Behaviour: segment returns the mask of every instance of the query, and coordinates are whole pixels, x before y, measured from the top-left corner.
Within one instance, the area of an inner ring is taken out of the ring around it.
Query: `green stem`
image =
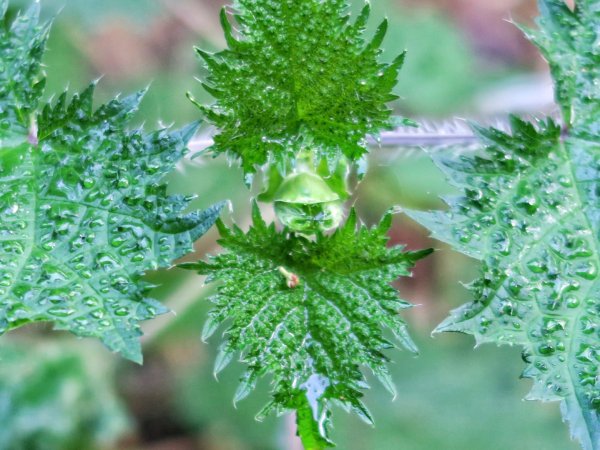
[[[332,443],[323,437],[326,433],[319,429],[320,425],[314,416],[314,412],[305,396],[303,394],[297,403],[296,412],[297,433],[305,450],[324,450],[327,448],[334,447]]]

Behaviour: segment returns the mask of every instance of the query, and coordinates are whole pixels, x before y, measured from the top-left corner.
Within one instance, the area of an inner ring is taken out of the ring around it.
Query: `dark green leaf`
[[[560,128],[552,122],[540,122],[535,126],[513,117],[513,134],[509,135],[495,130],[479,130],[488,146],[484,155],[435,157],[453,184],[464,193],[460,197],[448,199],[450,211],[431,213],[409,212],[410,216],[429,228],[435,237],[449,243],[457,249],[482,261],[481,276],[470,287],[474,301],[456,310],[436,330],[465,332],[474,335],[478,343],[518,344],[524,347],[523,358],[529,364],[523,375],[534,380],[534,386],[529,398],[546,401],[561,400],[565,419],[570,421],[573,435],[578,438],[586,449],[597,449],[600,441],[600,384],[598,379],[600,292],[599,206],[600,154],[592,144],[574,139],[561,142]]]
[[[575,9],[571,10],[563,0],[539,0],[541,15],[539,19],[540,30],[525,30],[531,39],[536,43],[550,64],[556,85],[556,94],[557,100],[562,109],[566,126],[576,129],[578,134],[592,140],[597,140],[600,133],[600,44],[600,2],[596,0],[577,0]]]
[[[10,27],[6,29],[3,20],[8,4],[8,0],[0,0],[0,146],[14,134],[25,134],[30,125],[31,115],[35,110],[40,99],[45,81],[45,77],[41,73],[41,61],[44,51],[49,29],[49,24],[39,24],[39,3],[34,3],[26,13],[19,14]]]
[[[367,4],[356,21],[351,22],[346,0],[268,0],[264,1],[238,0],[233,9],[237,26],[235,32],[226,13],[222,11],[221,19],[229,48],[216,54],[197,50],[210,71],[205,87],[217,100],[213,106],[199,106],[205,115],[220,131],[211,150],[215,154],[226,153],[235,158],[239,158],[246,173],[254,173],[257,166],[270,162],[284,173],[291,168],[298,153],[305,150],[328,162],[331,169],[343,155],[354,162],[367,152],[364,136],[391,127],[390,109],[385,105],[396,97],[391,95],[404,54],[388,65],[380,62],[380,45],[387,30],[387,21],[382,23],[371,42],[365,42],[364,33],[370,10]]]
[[[434,236],[449,243],[462,252],[482,260],[481,277],[470,286],[475,300],[456,310],[437,330],[472,333],[478,341],[524,346],[523,358],[528,365],[523,375],[534,380],[530,399],[560,400],[563,416],[570,424],[572,434],[586,450],[600,449],[600,149],[599,141],[600,127],[600,0],[580,0],[573,11],[561,0],[540,0],[540,31],[527,31],[549,61],[556,84],[556,98],[563,111],[564,131],[551,121],[530,124],[512,117],[512,136],[493,129],[479,131],[487,146],[484,155],[436,157],[439,164],[464,195],[448,200],[450,211],[431,213],[410,212],[411,216],[432,230]]]

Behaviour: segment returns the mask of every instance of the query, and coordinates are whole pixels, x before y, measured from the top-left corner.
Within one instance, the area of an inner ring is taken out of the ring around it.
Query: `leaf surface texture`
[[[140,278],[147,271],[170,266],[173,260],[189,252],[193,242],[214,223],[222,206],[217,205],[202,212],[185,213],[191,198],[168,194],[164,178],[183,156],[196,125],[174,132],[163,130],[152,133],[126,129],[144,93],[112,101],[94,110],[92,103],[95,83],[69,100],[65,92],[54,102],[39,108],[44,78],[39,68],[49,25],[38,25],[39,3],[17,18],[9,28],[0,29],[0,154],[0,329],[4,332],[32,322],[52,322],[55,328],[101,339],[110,349],[132,360],[141,361],[139,323],[165,311],[164,307],[147,295],[150,288]],[[1,1],[0,12],[6,11],[7,1]]]
[[[433,157],[462,195],[447,199],[449,211],[426,213],[413,211],[408,214],[429,228],[435,237],[448,243],[458,250],[482,261],[481,275],[470,287],[474,300],[458,309],[438,327],[438,331],[457,331],[472,334],[479,343],[518,344],[524,348],[523,357],[528,364],[523,376],[534,379],[530,399],[561,401],[563,416],[570,424],[572,434],[586,450],[600,449],[600,214],[600,46],[600,2],[596,0],[578,1],[574,11],[558,0],[541,0],[540,30],[526,30],[549,61],[556,83],[556,98],[563,111],[564,129],[550,120],[528,123],[513,116],[511,134],[492,129],[477,129],[486,146],[482,154],[449,156],[439,153]]]
[[[215,304],[204,330],[204,338],[209,337],[222,323],[229,323],[215,369],[219,373],[238,352],[247,368],[236,395],[236,402],[250,393],[261,376],[269,375],[273,377],[272,399],[261,415],[273,410],[279,413],[289,409],[297,410],[299,433],[307,448],[321,448],[330,445],[328,430],[331,405],[335,403],[353,411],[369,423],[372,418],[361,400],[362,392],[367,386],[360,367],[368,368],[390,391],[394,390],[386,365],[388,361],[385,351],[394,347],[384,330],[388,329],[404,349],[417,351],[398,312],[412,305],[398,298],[396,290],[389,284],[401,276],[408,276],[416,261],[428,255],[432,251],[405,252],[399,247],[386,248],[386,235],[391,223],[391,215],[387,215],[377,227],[357,226],[356,214],[352,212],[346,223],[331,236],[320,235],[314,240],[276,230],[274,225],[267,225],[255,207],[253,225],[248,232],[218,224],[222,235],[220,243],[227,251],[206,261],[185,266],[209,277],[207,282],[218,282],[218,292],[211,300]]]
[[[391,94],[405,55],[400,55],[392,64],[379,62],[381,51],[380,46],[387,29],[387,21],[382,22],[371,40],[366,41],[365,32],[370,10],[368,4],[355,19],[351,19],[346,0],[237,0],[229,15],[224,8],[221,18],[228,46],[226,50],[213,54],[198,50],[210,73],[203,87],[217,99],[212,106],[199,106],[205,115],[218,129],[211,152],[216,155],[223,153],[240,160],[245,173],[251,174],[268,162],[284,173],[293,167],[296,156],[303,151],[309,151],[319,159],[325,159],[333,169],[341,156],[355,162],[367,153],[365,138],[367,134],[377,134],[380,130],[392,127],[391,111],[385,104],[398,97]]]

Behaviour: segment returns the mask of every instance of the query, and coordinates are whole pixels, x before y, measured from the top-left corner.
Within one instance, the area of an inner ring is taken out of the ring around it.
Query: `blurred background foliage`
[[[200,332],[208,307],[205,297],[210,293],[197,276],[172,270],[147,275],[157,286],[154,295],[175,311],[146,325],[145,347],[146,361],[142,368],[118,359],[96,344],[51,331],[43,325],[27,328],[0,339],[0,450],[138,449],[151,450],[298,450],[291,418],[270,418],[260,425],[253,416],[267,400],[267,383],[235,409],[232,402],[240,367],[228,368],[216,381],[211,373],[218,337],[207,344],[200,343]],[[441,250],[417,268],[414,278],[399,285],[403,297],[419,305],[406,315],[422,352],[418,359],[401,352],[390,352],[399,397],[392,400],[384,389],[376,386],[366,397],[377,421],[374,430],[339,410],[335,416],[335,439],[342,450],[508,450],[576,450],[559,418],[558,405],[522,402],[530,383],[517,380],[522,368],[518,349],[482,347],[474,351],[471,337],[448,335],[429,338],[430,330],[454,307],[468,299],[468,293],[456,280],[469,281],[477,269],[473,262],[428,239],[424,231],[399,215],[391,234],[391,243],[405,243],[410,248],[433,246]],[[506,18],[529,24],[536,13],[535,0],[373,0],[372,28],[384,15],[390,19],[390,31],[385,43],[385,59],[390,59],[406,48],[409,55],[396,92],[403,98],[395,105],[399,113],[415,118],[484,117],[503,115],[509,111],[536,113],[551,111],[551,88],[544,62]],[[191,48],[195,45],[217,50],[224,45],[217,19],[222,0],[42,0],[46,17],[56,16],[46,58],[49,98],[68,88],[74,92],[101,75],[98,102],[151,85],[137,120],[147,127],[185,125],[199,116],[184,94],[191,90],[200,101],[211,101],[194,79],[204,73]],[[450,193],[444,179],[420,150],[374,148],[369,174],[356,191],[356,204],[363,221],[373,223],[392,205],[426,209],[440,206],[438,196]],[[234,210],[225,213],[225,220],[247,225],[251,195],[242,183],[241,173],[225,159],[184,162],[172,177],[172,191],[199,194],[194,206],[203,207],[222,199],[230,199]],[[194,260],[219,250],[214,229],[198,243]],[[11,0],[11,15],[30,1]],[[352,8],[358,8],[363,0],[355,0]]]

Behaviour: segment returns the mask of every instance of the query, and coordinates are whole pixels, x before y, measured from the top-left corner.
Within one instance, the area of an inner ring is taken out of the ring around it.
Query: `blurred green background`
[[[198,277],[175,269],[147,275],[150,281],[159,285],[154,295],[176,311],[145,325],[145,365],[140,367],[118,359],[95,342],[82,341],[39,325],[23,329],[0,340],[0,449],[31,450],[95,449],[194,450],[294,450],[299,448],[290,417],[272,418],[258,424],[253,416],[267,400],[268,380],[236,409],[231,402],[241,367],[229,368],[215,381],[211,368],[219,337],[206,344],[200,343],[200,331],[209,306],[205,299],[210,292]],[[419,305],[406,315],[421,350],[418,359],[401,352],[390,352],[398,395],[394,400],[376,382],[366,398],[377,422],[374,429],[338,410],[334,417],[334,439],[341,450],[576,450],[560,420],[558,404],[541,405],[522,401],[531,382],[518,380],[523,367],[519,349],[484,347],[473,351],[474,340],[464,335],[441,335],[432,340],[429,333],[450,310],[470,298],[458,281],[468,282],[478,270],[473,262],[428,239],[424,231],[399,215],[391,234],[391,243],[405,243],[410,248],[435,247],[441,250],[417,268],[414,278],[399,285],[403,297]],[[551,110],[551,91],[544,63],[506,17],[529,24],[536,13],[535,0],[373,0],[373,28],[384,15],[390,19],[390,31],[385,44],[385,58],[390,59],[405,48],[410,52],[396,92],[403,98],[395,106],[400,114],[415,118],[486,117],[517,111],[536,113]],[[83,88],[90,80],[103,76],[98,91],[98,102],[151,85],[137,120],[147,128],[185,125],[199,116],[184,94],[189,90],[201,101],[211,101],[193,78],[205,74],[191,47],[195,45],[214,50],[224,46],[218,22],[219,0],[42,0],[45,16],[56,16],[47,54],[48,99],[68,88],[72,91]],[[443,178],[420,150],[374,148],[368,176],[357,190],[355,202],[363,221],[373,223],[393,204],[421,209],[440,207],[439,196],[450,192]],[[228,198],[234,209],[224,213],[226,220],[247,224],[251,193],[244,187],[240,171],[219,159],[183,163],[172,177],[172,191],[199,194],[194,206],[203,207]],[[218,250],[214,229],[198,243],[194,260]],[[26,1],[11,0],[11,15],[27,5]]]

